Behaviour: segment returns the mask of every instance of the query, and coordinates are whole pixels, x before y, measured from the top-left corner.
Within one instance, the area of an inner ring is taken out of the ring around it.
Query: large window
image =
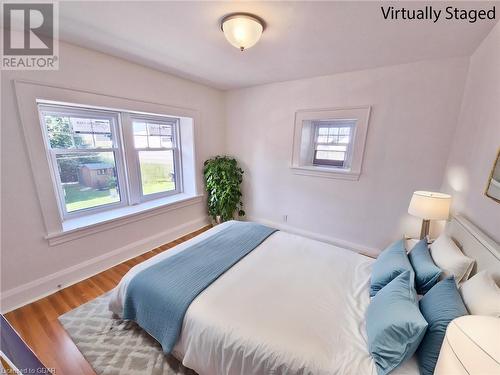
[[[154,199],[181,192],[180,165],[180,157],[178,137],[179,119],[162,116],[145,116],[128,112],[108,111],[52,105],[39,105],[39,111],[45,137],[47,150],[52,167],[54,184],[63,218],[68,218],[128,205],[133,205],[146,200]]]

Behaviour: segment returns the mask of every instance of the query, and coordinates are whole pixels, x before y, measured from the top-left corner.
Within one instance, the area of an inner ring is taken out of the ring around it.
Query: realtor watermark
[[[8,70],[57,70],[59,66],[58,25],[58,2],[2,2],[2,46],[1,69]]]

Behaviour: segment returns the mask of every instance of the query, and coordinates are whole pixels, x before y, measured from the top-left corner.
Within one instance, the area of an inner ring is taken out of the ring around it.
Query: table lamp
[[[437,192],[421,191],[415,191],[412,196],[408,210],[408,213],[422,219],[422,224],[420,236],[420,239],[425,238],[429,233],[430,220],[448,220],[451,201],[451,196],[447,194]]]

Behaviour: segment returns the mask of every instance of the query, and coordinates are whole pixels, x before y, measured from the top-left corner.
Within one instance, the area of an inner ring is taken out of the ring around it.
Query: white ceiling
[[[231,89],[261,84],[411,62],[421,60],[470,55],[493,26],[496,21],[481,21],[471,24],[465,21],[389,21],[382,18],[379,2],[168,2],[152,1],[116,2],[60,2],[60,38],[69,42],[130,60],[163,71],[204,83],[222,89]],[[259,44],[241,53],[226,41],[219,27],[219,19],[226,14],[235,11],[254,12],[266,21],[267,27]],[[443,10],[448,4],[441,2],[427,2],[382,4],[386,5],[421,7],[431,4]],[[454,2],[455,6],[474,8],[490,6],[493,4]]]

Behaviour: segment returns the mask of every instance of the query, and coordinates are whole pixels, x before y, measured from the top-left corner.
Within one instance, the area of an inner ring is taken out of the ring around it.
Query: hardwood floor
[[[132,267],[154,256],[207,230],[211,226],[207,226],[201,229],[118,265],[80,282],[39,300],[7,313],[5,317],[42,361],[46,367],[54,369],[56,375],[95,375],[94,371],[79,351],[57,319],[61,315],[101,295],[115,287],[127,271]]]

